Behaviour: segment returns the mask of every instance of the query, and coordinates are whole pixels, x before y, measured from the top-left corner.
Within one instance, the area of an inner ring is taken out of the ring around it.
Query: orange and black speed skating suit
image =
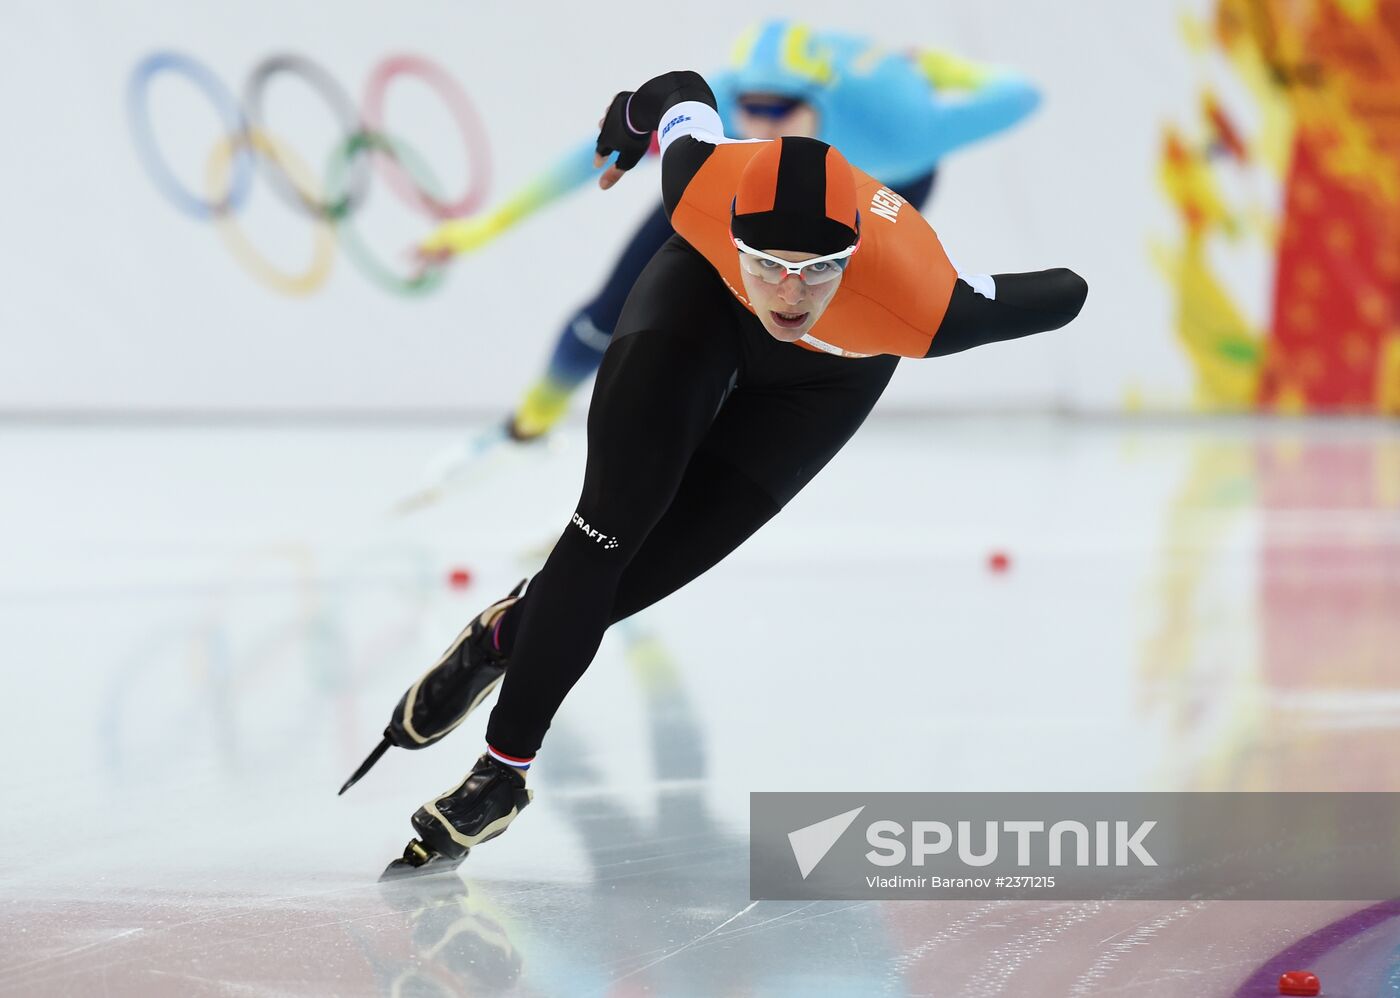
[[[886,386],[900,357],[934,357],[1062,326],[1078,315],[1087,294],[1086,282],[1069,270],[994,276],[958,274],[932,229],[914,208],[857,170],[861,241],[829,306],[803,343],[783,343],[769,336],[744,300],[736,252],[728,234],[730,206],[740,174],[759,143],[724,140],[708,86],[695,73],[670,73],[615,101],[599,145],[621,150],[619,165],[629,166],[626,142],[661,131],[663,200],[676,233],[646,267],[632,290],[600,369],[589,410],[587,464],[578,508],[521,602],[504,618],[497,637],[510,662],[486,735],[490,746],[515,758],[533,758],[563,697],[591,663],[606,628],[680,588],[720,561],[776,513],[822,469],[862,424]]]

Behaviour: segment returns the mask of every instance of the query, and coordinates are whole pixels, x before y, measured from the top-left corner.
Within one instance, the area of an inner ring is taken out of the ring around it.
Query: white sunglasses
[[[839,252],[796,263],[773,256],[754,249],[736,237],[730,236],[740,252],[742,265],[747,272],[770,284],[778,284],[788,275],[794,275],[805,284],[814,285],[830,282],[842,274],[845,265],[843,261],[848,260],[859,247],[859,238],[854,244]]]

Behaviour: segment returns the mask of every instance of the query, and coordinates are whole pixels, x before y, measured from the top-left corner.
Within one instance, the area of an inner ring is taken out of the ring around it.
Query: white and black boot
[[[418,836],[407,845],[402,858],[392,861],[382,877],[388,879],[408,874],[425,873],[456,867],[467,856],[471,848],[500,835],[533,798],[522,773],[484,753],[461,783],[420,807],[410,819]]]
[[[434,744],[463,722],[500,683],[507,667],[507,657],[494,646],[492,630],[500,615],[518,600],[526,583],[523,579],[508,596],[486,608],[463,629],[433,666],[408,688],[396,707],[380,743],[341,788],[341,795],[367,773],[389,748],[394,746],[414,750]]]

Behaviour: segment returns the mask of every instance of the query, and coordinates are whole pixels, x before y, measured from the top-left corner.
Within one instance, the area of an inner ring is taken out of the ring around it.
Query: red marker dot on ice
[[[995,573],[1003,573],[1009,570],[1010,566],[1010,557],[1003,551],[998,550],[992,552],[988,557],[988,566],[989,570]]]
[[[1289,996],[1316,996],[1320,994],[1320,983],[1318,977],[1311,971],[1289,971],[1282,974],[1279,980],[1279,994]]]
[[[470,586],[472,579],[472,575],[467,569],[458,567],[451,570],[448,576],[448,582],[451,587],[455,589],[464,589]]]

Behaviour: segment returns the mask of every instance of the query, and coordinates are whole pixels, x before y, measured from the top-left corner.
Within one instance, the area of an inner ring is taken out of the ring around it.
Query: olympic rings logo
[[[445,271],[435,267],[403,274],[372,253],[352,222],[376,174],[401,201],[435,222],[465,216],[477,210],[486,198],[490,177],[489,149],[483,124],[467,94],[443,68],[420,56],[403,54],[387,57],[370,72],[358,110],[346,90],[322,66],[298,54],[278,54],[262,59],[249,74],[240,103],[213,72],[193,57],[165,50],[148,55],[135,66],[127,87],[127,112],[137,154],[154,185],[176,208],[197,219],[214,222],[237,261],[262,282],[286,294],[303,295],[317,290],[328,278],[337,243],[368,279],[390,292],[419,296],[439,286]],[[222,119],[226,134],[208,154],[204,193],[195,193],[179,180],[160,151],[150,111],[149,93],[152,80],[165,72],[183,77],[204,94]],[[455,196],[446,195],[422,156],[385,130],[385,98],[391,82],[400,77],[417,77],[443,101],[460,133],[469,166],[469,183]],[[295,77],[311,88],[333,116],[342,134],[320,175],[266,128],[265,98],[269,83],[277,76]],[[236,221],[257,175],[261,174],[281,200],[307,216],[315,230],[310,260],[300,270],[280,270],[254,247]]]

